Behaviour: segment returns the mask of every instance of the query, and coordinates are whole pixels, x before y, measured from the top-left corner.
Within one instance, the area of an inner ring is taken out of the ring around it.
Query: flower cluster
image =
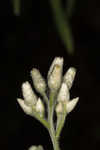
[[[54,150],[60,150],[59,145],[58,143],[62,128],[63,128],[66,116],[69,113],[74,109],[79,99],[78,97],[71,100],[70,99],[70,90],[72,86],[75,77],[76,71],[76,69],[72,67],[68,69],[68,70],[63,77],[63,58],[57,57],[56,57],[51,65],[51,66],[48,72],[47,79],[47,85],[45,81],[38,69],[34,68],[32,69],[31,74],[31,75],[35,89],[40,95],[40,97],[37,96],[28,81],[22,84],[22,92],[24,100],[20,98],[17,99],[18,102],[21,107],[25,113],[36,118],[38,120],[47,128],[50,134],[51,139],[52,138]],[[33,146],[28,150],[42,150],[44,149],[40,146]],[[55,112],[57,117],[56,122],[53,118]],[[47,113],[49,114],[45,115],[46,111]],[[55,125],[56,123],[56,127],[55,129]],[[44,104],[45,101],[45,106]],[[47,115],[47,119],[46,117]]]
[[[70,93],[69,91],[72,86],[75,77],[76,71],[76,69],[72,67],[66,72],[64,76],[63,75],[63,58],[57,57],[56,57],[53,62],[48,72],[48,76],[47,77],[48,81],[48,85],[50,92],[48,93],[52,92],[56,94],[56,105],[55,110],[57,114],[62,113],[63,113],[63,103],[66,108],[66,112],[68,113],[72,111],[76,105],[78,101],[79,98],[78,97],[73,99],[74,100],[70,100]],[[22,91],[24,99],[23,101],[21,98],[19,98],[17,99],[24,112],[29,115],[34,116],[34,114],[35,112],[39,114],[42,118],[43,116],[44,118],[45,110],[44,104],[40,97],[37,97],[35,93],[31,87],[30,83],[28,81],[22,84]],[[33,68],[31,72],[31,76],[33,81],[34,86],[36,90],[36,91],[42,95],[46,95],[46,90],[47,86],[45,80],[37,69]]]

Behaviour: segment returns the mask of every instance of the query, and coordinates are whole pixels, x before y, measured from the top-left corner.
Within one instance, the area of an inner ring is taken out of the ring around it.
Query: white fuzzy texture
[[[64,77],[64,81],[67,85],[69,89],[71,88],[76,74],[76,69],[72,67],[71,68],[70,67],[66,73],[65,73]]]
[[[48,78],[52,72],[53,69],[55,65],[57,65],[62,66],[63,64],[63,58],[59,57],[55,57],[55,58],[52,63],[48,72]]]
[[[63,109],[62,107],[64,106],[60,104],[63,103],[65,106],[66,104],[66,112],[69,113],[74,109],[79,99],[79,97],[75,98],[71,100],[68,99],[70,99],[70,95],[69,90],[66,84],[64,83],[63,82],[57,98],[58,104],[56,107],[56,112],[59,113],[63,112],[64,107]]]
[[[39,97],[35,108],[36,110],[36,112],[40,113],[41,117],[44,113],[44,106],[41,99]]]
[[[39,146],[32,146],[27,150],[43,150],[43,148],[40,144]]]
[[[48,85],[51,90],[55,90],[55,91],[59,89],[61,84],[62,78],[63,63],[63,58],[58,57],[56,58],[55,58],[52,64],[48,73]]]
[[[68,102],[66,106],[67,113],[70,113],[75,107],[79,100],[79,97],[78,97],[76,98],[75,98]]]
[[[33,81],[34,87],[36,88],[37,92],[42,93],[44,93],[46,89],[46,84],[44,79],[40,73],[38,69],[34,68],[33,68],[31,72],[31,76]]]
[[[64,83],[62,83],[62,85],[58,95],[57,100],[59,102],[68,102],[70,97],[69,89],[68,88],[66,84]]]
[[[37,146],[32,146],[27,150],[37,150]]]
[[[63,107],[61,102],[59,102],[56,107],[56,112],[57,114],[61,114],[63,111]]]
[[[35,105],[37,101],[37,98],[31,87],[31,86],[28,81],[22,84],[22,91],[24,99],[26,104],[30,106]]]
[[[26,105],[24,102],[25,101],[19,98],[17,100],[20,106],[26,114],[31,115],[32,113],[32,108],[31,107]]]

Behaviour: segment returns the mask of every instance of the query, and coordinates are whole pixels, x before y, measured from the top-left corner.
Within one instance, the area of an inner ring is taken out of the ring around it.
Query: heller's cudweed
[[[79,99],[79,97],[70,100],[70,95],[69,91],[72,86],[75,77],[76,71],[76,69],[72,67],[66,72],[64,76],[63,75],[63,58],[57,57],[56,57],[53,62],[48,73],[47,80],[48,80],[48,84],[47,86],[45,80],[37,69],[33,68],[31,72],[31,76],[33,81],[34,86],[36,90],[42,97],[42,99],[39,97],[37,97],[31,86],[29,82],[26,82],[22,84],[22,91],[24,100],[20,98],[17,99],[18,102],[21,107],[25,113],[31,116],[36,118],[38,120],[46,127],[49,132],[53,145],[54,150],[60,150],[59,143],[59,139],[62,129],[64,125],[65,119],[68,113],[70,113],[75,107]],[[33,146],[28,150],[41,150],[43,149],[42,146]],[[55,112],[57,117],[56,122],[53,119],[54,114]],[[46,90],[49,90],[48,94],[47,94]],[[56,129],[54,125],[54,124],[56,124]],[[48,115],[45,113],[48,112]],[[45,102],[45,106],[44,104]]]

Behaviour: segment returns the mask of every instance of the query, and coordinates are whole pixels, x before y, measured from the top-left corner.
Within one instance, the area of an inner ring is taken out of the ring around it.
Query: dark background
[[[21,86],[23,82],[27,80],[31,82],[30,71],[33,66],[38,68],[44,76],[45,78],[49,67],[51,63],[55,56],[60,56],[64,57],[64,73],[70,66],[77,67],[77,73],[74,84],[71,90],[71,97],[79,96],[80,100],[77,106],[73,112],[67,117],[65,125],[61,135],[61,149],[64,150],[68,149],[69,150],[90,150],[96,150],[100,149],[100,81],[100,71],[99,67],[100,63],[100,0],[76,0],[76,4],[74,12],[72,17],[70,21],[72,28],[73,36],[75,40],[75,52],[73,56],[68,55],[64,46],[62,43],[55,26],[53,22],[53,18],[48,0],[40,1],[42,0],[34,1],[22,1],[21,15],[18,17],[14,16],[12,6],[9,0],[1,0],[0,3],[0,44],[0,149],[3,150],[27,150],[29,146],[33,145],[37,145],[42,144],[45,150],[52,150],[52,145],[49,136],[48,132],[44,128],[39,122],[29,116],[25,115],[16,101],[16,98],[22,96],[21,91]]]

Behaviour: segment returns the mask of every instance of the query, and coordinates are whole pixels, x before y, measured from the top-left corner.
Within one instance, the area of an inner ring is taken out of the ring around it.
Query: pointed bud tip
[[[31,75],[34,74],[35,75],[38,71],[38,69],[34,68],[30,71]]]
[[[55,64],[61,65],[63,62],[63,57],[55,57],[54,62],[55,60]]]
[[[69,113],[74,109],[78,102],[79,101],[79,97],[75,98],[68,102],[67,107],[67,112]]]
[[[58,94],[57,101],[62,102],[66,102],[64,101],[68,102],[70,97],[69,89],[68,88],[66,84],[64,83],[62,83],[61,88]]]
[[[37,92],[41,93],[41,94],[45,92],[46,88],[46,85],[45,80],[42,76],[39,70],[35,68],[34,67],[31,71],[31,75],[35,89],[37,90]]]
[[[74,67],[70,67],[69,70],[73,72],[76,72],[76,68]]]
[[[37,146],[32,146],[27,150],[37,150]]]
[[[41,99],[39,97],[36,105],[36,110],[39,114],[40,113],[41,116],[43,116],[44,112],[44,105]]]
[[[65,73],[63,81],[67,84],[68,88],[71,89],[73,83],[76,73],[76,69],[74,67],[70,67],[66,73]]]
[[[37,146],[32,145],[28,150],[43,150],[43,147],[41,145]]]
[[[22,87],[29,85],[29,83],[30,82],[27,81],[23,82]]]
[[[63,58],[61,57],[55,57],[52,63],[48,72],[48,78],[52,72],[55,65],[62,66],[63,64]]]
[[[25,92],[29,89],[31,88],[29,87],[31,87],[29,82],[27,81],[23,83],[22,84],[22,91]]]
[[[52,90],[56,91],[60,88],[61,84],[62,77],[63,65],[63,58],[57,57],[56,57],[53,62],[49,70],[48,75],[48,85],[51,91]]]
[[[17,98],[17,101],[22,109],[23,109],[24,112],[29,115],[32,114],[32,108],[28,106],[23,102],[25,101],[19,98]]]
[[[37,99],[37,98],[29,82],[27,81],[23,83],[22,86],[22,91],[25,102],[27,105],[34,105],[36,103]]]

